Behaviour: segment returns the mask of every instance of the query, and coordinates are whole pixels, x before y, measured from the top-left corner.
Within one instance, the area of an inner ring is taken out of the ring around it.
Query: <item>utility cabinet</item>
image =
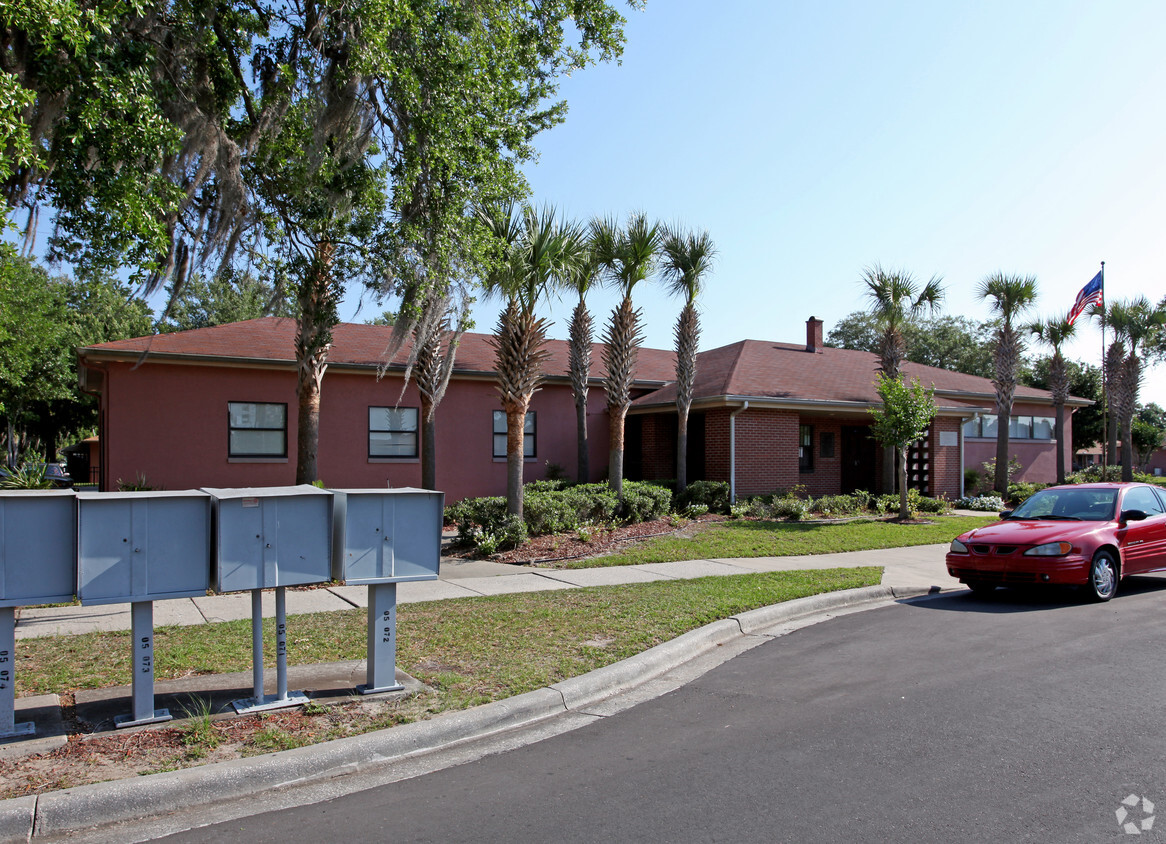
[[[333,545],[333,579],[353,585],[430,580],[438,578],[444,497],[442,492],[409,488],[357,489],[335,490],[335,521]]]
[[[200,491],[77,492],[78,596],[83,604],[100,604],[204,596],[210,584],[210,497]]]
[[[3,489],[0,493],[0,607],[24,606],[33,604],[71,602],[76,592],[76,497],[71,490],[20,491]]]
[[[215,543],[215,564],[214,587],[219,593],[328,582],[331,578],[332,494],[310,485],[284,487],[224,489],[205,488],[214,499]]]

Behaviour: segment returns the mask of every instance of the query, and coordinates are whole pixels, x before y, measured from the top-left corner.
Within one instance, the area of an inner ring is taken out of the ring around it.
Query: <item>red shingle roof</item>
[[[803,345],[745,340],[699,354],[694,399],[723,397],[802,401],[876,403],[880,401],[873,386],[879,358],[871,353],[827,347],[810,354]],[[82,356],[137,358],[143,351],[156,359],[179,357],[186,359],[229,359],[234,362],[293,363],[296,322],[289,318],[268,317],[200,329],[110,342],[81,349]],[[392,329],[382,326],[342,323],[335,328],[329,363],[336,366],[379,367]],[[635,405],[642,407],[676,403],[675,354],[671,350],[640,349],[636,374],[638,383],[662,382],[666,385],[636,400]],[[905,362],[903,372],[942,393],[994,394],[991,380],[943,369]],[[487,334],[466,333],[458,347],[456,373],[492,374],[494,353]],[[566,341],[551,339],[545,371],[552,377],[567,377],[568,350]],[[1016,389],[1016,398],[1050,402],[1049,392],[1021,386]],[[593,377],[603,377],[602,345],[593,346]],[[943,404],[960,404],[960,396],[943,395]],[[406,359],[406,350],[400,351],[393,362],[399,365]]]
[[[296,322],[291,318],[266,317],[188,331],[113,341],[81,349],[82,356],[137,358],[143,352],[156,359],[171,357],[208,358],[207,363],[213,364],[215,358],[227,358],[234,361],[277,362],[293,363]],[[391,331],[389,327],[341,322],[334,330],[329,364],[340,366],[378,367],[382,361]],[[494,350],[487,342],[492,335],[467,333],[462,338],[456,356],[456,373],[493,373]],[[642,349],[639,354],[636,375],[638,382],[665,382],[675,379],[675,353],[666,350]],[[566,377],[568,369],[568,347],[564,340],[550,340],[547,347],[551,354],[544,367],[548,375]],[[601,378],[604,373],[601,357],[602,346],[593,345],[592,376]],[[407,355],[407,346],[394,358],[394,363],[403,365]]]
[[[721,397],[806,401],[877,403],[881,401],[873,387],[880,360],[872,353],[826,347],[815,353],[808,352],[804,345],[745,340],[699,354],[694,399]],[[903,366],[904,373],[941,393],[956,392],[994,396],[994,387],[989,379],[907,362]],[[676,384],[672,383],[636,400],[636,407],[676,403]],[[1046,402],[1052,398],[1049,392],[1018,385],[1015,396]],[[954,397],[944,396],[944,404]]]

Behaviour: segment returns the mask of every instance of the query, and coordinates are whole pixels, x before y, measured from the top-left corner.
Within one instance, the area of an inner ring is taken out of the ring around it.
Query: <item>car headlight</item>
[[[950,553],[957,553],[964,554],[968,553],[968,547],[958,539],[953,539],[950,546]]]
[[[1072,549],[1072,543],[1062,541],[1043,544],[1029,549],[1024,552],[1024,556],[1062,556],[1068,554]]]

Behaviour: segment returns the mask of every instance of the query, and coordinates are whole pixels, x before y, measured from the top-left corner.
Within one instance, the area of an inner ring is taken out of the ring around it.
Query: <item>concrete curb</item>
[[[261,756],[144,777],[75,787],[42,795],[0,801],[0,842],[27,842],[35,838],[157,815],[158,808],[225,802],[277,789],[369,770],[408,757],[520,727],[593,704],[651,680],[723,644],[782,623],[833,610],[879,604],[929,593],[926,589],[897,589],[875,586],[811,596],[755,610],[701,627],[635,656],[575,678],[508,699],[385,730]]]

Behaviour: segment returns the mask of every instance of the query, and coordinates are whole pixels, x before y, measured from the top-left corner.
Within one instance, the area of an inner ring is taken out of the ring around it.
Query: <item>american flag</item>
[[[1095,305],[1099,307],[1103,306],[1103,295],[1104,289],[1102,272],[1099,271],[1097,275],[1081,289],[1077,296],[1074,304],[1070,310],[1066,321],[1072,325],[1088,306]]]

